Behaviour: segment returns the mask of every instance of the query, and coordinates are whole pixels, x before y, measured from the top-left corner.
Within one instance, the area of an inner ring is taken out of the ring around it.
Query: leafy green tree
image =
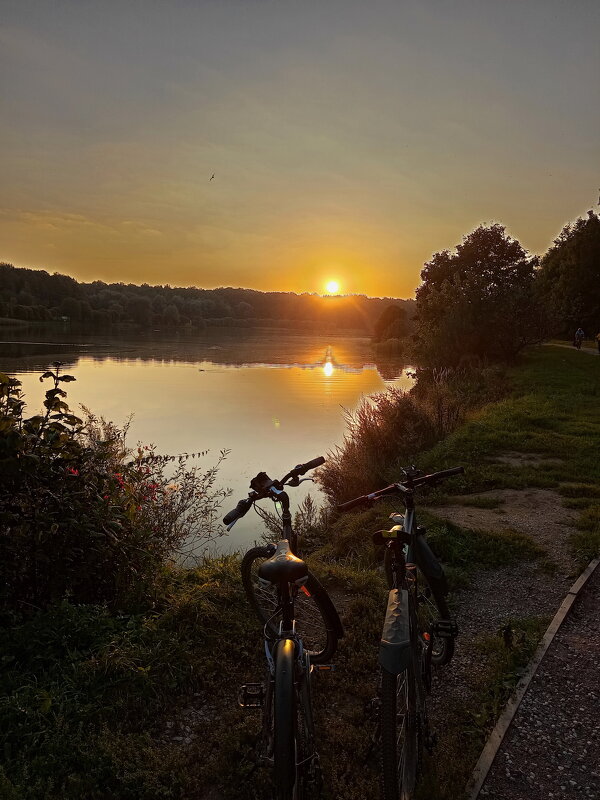
[[[132,296],[127,303],[127,309],[133,321],[144,327],[150,327],[152,320],[152,304],[149,298],[142,296]]]
[[[164,325],[169,326],[177,326],[180,322],[180,316],[179,312],[177,308],[174,304],[169,304],[164,310],[162,314],[162,321]]]
[[[435,254],[421,272],[422,283],[417,290],[417,354],[423,363],[429,365],[456,365],[474,358],[485,361],[509,361],[527,344],[540,339],[541,313],[534,289],[537,259],[530,257],[518,241],[510,237],[502,224],[482,225],[466,236],[454,251],[446,250]]]
[[[378,320],[375,322],[373,340],[376,342],[384,341],[390,339],[401,339],[406,337],[409,332],[409,325],[405,309],[397,305],[389,305],[382,313]]]
[[[60,307],[62,314],[69,317],[71,320],[78,321],[82,318],[81,301],[71,296],[67,296],[61,301]]]
[[[575,222],[567,224],[542,259],[539,280],[540,291],[551,316],[553,332],[572,334],[577,327],[582,326],[588,335],[592,335],[600,331],[600,218],[590,210],[586,219],[578,218]]]

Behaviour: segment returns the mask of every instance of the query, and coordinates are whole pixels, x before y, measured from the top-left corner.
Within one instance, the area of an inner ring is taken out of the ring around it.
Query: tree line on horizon
[[[356,330],[371,335],[379,353],[410,355],[424,365],[457,365],[471,360],[510,361],[526,345],[555,336],[571,337],[580,326],[590,338],[600,332],[600,219],[592,210],[566,226],[543,256],[533,256],[498,223],[478,226],[453,249],[435,253],[423,268],[415,301],[391,298],[372,298],[361,295],[323,297],[307,293],[265,292],[249,289],[156,286],[101,282],[81,283],[66,275],[0,264],[0,318],[47,322],[67,320],[74,329],[103,330],[112,326],[133,326],[142,330],[204,329],[208,326],[233,327],[279,327],[310,331]]]
[[[84,283],[62,274],[16,267],[3,262],[0,266],[0,317],[35,322],[48,322],[66,320],[77,330],[104,330],[108,327],[133,326],[141,330],[186,328],[200,330],[209,326],[222,327],[283,327],[302,330],[356,330],[370,334],[376,321],[390,304],[400,307],[411,317],[414,312],[414,301],[391,298],[373,298],[362,295],[321,296],[317,294],[282,292],[263,292],[251,289],[235,288],[206,289],[194,287],[153,286],[97,281]]]

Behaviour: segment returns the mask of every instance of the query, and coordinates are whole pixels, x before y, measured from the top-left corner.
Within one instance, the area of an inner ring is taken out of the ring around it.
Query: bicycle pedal
[[[241,685],[238,694],[238,703],[241,708],[263,708],[265,692],[263,683],[247,683]]]
[[[433,622],[431,626],[433,632],[441,638],[455,638],[458,634],[458,627],[456,621],[451,619],[447,620],[440,619]]]

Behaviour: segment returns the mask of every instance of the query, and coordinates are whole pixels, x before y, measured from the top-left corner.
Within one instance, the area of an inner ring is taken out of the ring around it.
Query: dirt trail
[[[527,535],[545,550],[551,560],[560,568],[559,572],[566,578],[574,575],[575,566],[568,550],[568,536],[572,532],[576,513],[563,507],[561,495],[549,490],[537,489],[515,490],[510,489],[490,491],[464,497],[455,497],[452,505],[430,508],[430,512],[442,518],[466,528],[478,529],[497,532],[512,530]],[[479,508],[468,505],[461,505],[461,501],[472,502],[474,498],[497,501],[497,508]],[[505,455],[506,462],[510,458],[516,456]]]

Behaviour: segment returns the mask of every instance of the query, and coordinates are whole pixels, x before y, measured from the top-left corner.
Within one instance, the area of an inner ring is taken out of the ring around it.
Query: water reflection
[[[374,362],[368,340],[339,337],[314,337],[274,334],[248,335],[243,338],[209,336],[196,341],[109,341],[98,339],[72,343],[41,343],[47,350],[31,353],[29,342],[11,342],[11,353],[0,342],[0,369],[19,376],[32,414],[41,404],[43,390],[38,381],[39,371],[58,358],[78,380],[69,386],[69,402],[75,410],[80,403],[121,425],[133,412],[129,443],[155,443],[161,453],[178,453],[211,449],[207,464],[216,461],[220,449],[232,450],[219,474],[219,484],[232,487],[232,505],[247,494],[249,481],[260,469],[277,476],[295,464],[323,455],[342,440],[344,429],[344,409],[355,409],[361,398],[391,385],[409,388],[413,383],[398,363],[388,362],[387,367]],[[241,548],[261,536],[261,521],[249,513],[217,547],[221,550]],[[294,505],[310,490],[305,483],[294,495]]]

